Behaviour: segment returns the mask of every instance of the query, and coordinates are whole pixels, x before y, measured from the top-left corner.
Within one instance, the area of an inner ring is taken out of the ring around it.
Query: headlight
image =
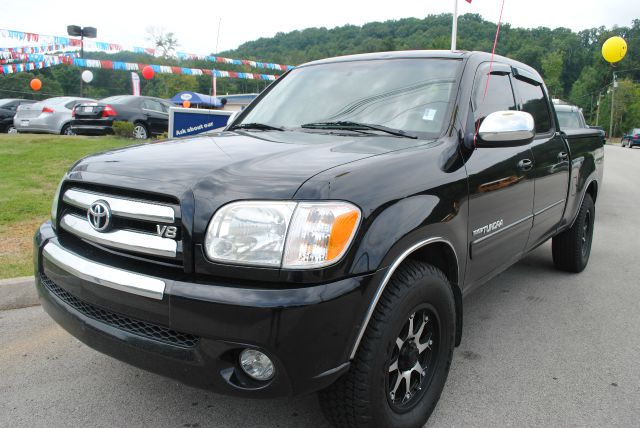
[[[287,202],[248,201],[228,204],[217,211],[208,226],[205,238],[205,251],[208,258],[213,261],[227,262],[250,265],[298,269],[322,267],[335,263],[343,256],[352,240],[360,220],[361,214],[359,209],[352,204],[344,202]]]
[[[53,200],[51,208],[51,221],[54,228],[55,229],[57,221],[57,215],[59,199],[59,195],[64,181],[64,176],[59,183],[56,189]]]

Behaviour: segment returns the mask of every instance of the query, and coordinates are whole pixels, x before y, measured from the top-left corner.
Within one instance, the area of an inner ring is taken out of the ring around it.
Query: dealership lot
[[[597,221],[590,263],[586,271],[577,276],[553,270],[550,245],[545,245],[465,299],[465,329],[462,345],[456,350],[448,383],[428,426],[635,426],[640,417],[640,265],[635,262],[640,226],[635,217],[640,211],[640,150],[607,146],[604,184],[596,205]],[[227,397],[187,387],[128,366],[85,347],[59,327],[38,307],[0,311],[0,426],[56,426],[60,425],[123,426],[321,426],[325,424],[314,395],[300,398],[257,401]]]

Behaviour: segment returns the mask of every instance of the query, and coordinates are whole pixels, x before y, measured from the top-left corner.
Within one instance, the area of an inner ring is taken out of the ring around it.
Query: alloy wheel
[[[427,308],[417,310],[410,315],[397,336],[387,369],[387,388],[388,400],[392,408],[399,413],[410,410],[415,404],[419,402],[433,373],[432,363],[435,359],[437,348],[438,331],[436,318]]]
[[[143,125],[139,124],[136,124],[134,128],[133,134],[135,139],[146,139],[148,138],[146,129]]]

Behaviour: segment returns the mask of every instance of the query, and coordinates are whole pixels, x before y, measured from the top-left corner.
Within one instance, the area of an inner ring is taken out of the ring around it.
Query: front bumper
[[[43,307],[55,321],[76,337],[94,349],[141,368],[196,386],[227,394],[255,397],[272,397],[306,393],[321,389],[331,384],[348,369],[350,352],[367,308],[368,298],[384,271],[321,285],[301,288],[261,289],[149,277],[89,260],[62,247],[49,223],[44,223],[36,234],[34,257],[36,272],[36,285]],[[246,348],[259,349],[271,358],[276,368],[276,374],[272,380],[265,382],[254,381],[244,374],[238,364],[239,353]]]

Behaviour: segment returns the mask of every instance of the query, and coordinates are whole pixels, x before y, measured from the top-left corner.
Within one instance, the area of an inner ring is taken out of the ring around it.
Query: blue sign
[[[173,138],[178,137],[183,137],[198,134],[204,132],[211,131],[226,126],[229,118],[234,112],[230,111],[199,109],[171,108],[169,116],[169,137]]]

